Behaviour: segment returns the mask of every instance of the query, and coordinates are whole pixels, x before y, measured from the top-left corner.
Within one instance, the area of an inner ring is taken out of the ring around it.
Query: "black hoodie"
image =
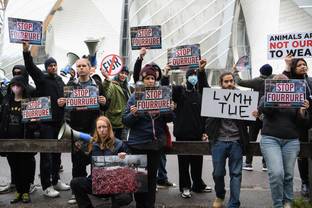
[[[36,97],[36,90],[33,86],[29,85],[29,75],[24,65],[15,65],[12,70],[13,77],[17,75],[14,74],[14,70],[16,69],[20,69],[21,71],[20,75],[21,75],[25,78],[26,90],[27,94],[31,96],[32,97]]]

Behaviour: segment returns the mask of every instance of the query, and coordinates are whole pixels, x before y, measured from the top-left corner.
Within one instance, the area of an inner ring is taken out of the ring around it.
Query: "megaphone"
[[[73,138],[75,140],[81,140],[85,142],[90,142],[91,138],[92,138],[89,134],[77,131],[73,129],[65,122],[64,123],[61,128],[58,134],[58,140],[65,139],[69,139]]]
[[[93,67],[97,65],[96,58],[97,44],[98,46],[99,40],[97,39],[89,39],[84,41],[88,48],[89,52],[89,60],[91,64],[92,68]]]
[[[60,73],[62,76],[66,76],[69,73],[72,66],[79,58],[79,56],[74,53],[70,52],[68,52],[67,55],[68,62],[67,66],[60,71]]]

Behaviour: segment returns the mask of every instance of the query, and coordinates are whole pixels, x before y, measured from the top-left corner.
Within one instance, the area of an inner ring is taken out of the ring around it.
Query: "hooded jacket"
[[[26,86],[26,90],[27,94],[31,96],[32,97],[36,97],[36,88],[32,87],[34,86],[29,85],[29,75],[24,65],[15,65],[12,70],[13,77],[14,75],[14,69],[19,69],[21,70],[21,74],[19,75],[21,75],[25,78],[26,84],[25,82]]]
[[[57,123],[61,123],[63,119],[64,115],[64,109],[59,107],[58,108],[57,99],[63,97],[64,97],[64,93],[63,86],[64,88],[64,83],[60,76],[56,75],[52,75],[43,72],[34,64],[33,59],[29,51],[27,52],[23,52],[23,54],[26,70],[35,82],[37,89],[38,96],[50,96],[51,101],[52,121],[52,122]]]

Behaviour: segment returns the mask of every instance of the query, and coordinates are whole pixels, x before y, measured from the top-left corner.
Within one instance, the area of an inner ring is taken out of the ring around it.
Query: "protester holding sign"
[[[312,103],[312,96],[311,98],[312,93],[311,88],[312,90],[312,81],[311,77],[308,77],[307,74],[308,68],[307,64],[305,60],[301,58],[293,58],[291,54],[285,58],[286,68],[287,69],[283,72],[288,78],[292,79],[296,79],[305,80],[306,86],[306,96],[307,100],[309,100],[310,107],[308,111],[311,117],[312,109],[311,110]],[[303,158],[299,157],[298,160],[298,166],[301,179],[302,183],[301,190],[301,194],[304,196],[308,196],[310,190],[309,189],[308,163],[308,158]],[[308,129],[312,126],[306,127],[308,128],[301,126],[300,129],[300,137],[299,137],[301,142],[307,142],[308,140]]]
[[[126,148],[122,141],[116,138],[113,133],[112,126],[110,122],[107,117],[101,116],[96,119],[96,128],[93,135],[93,138],[91,139],[88,151],[88,155],[89,156],[85,155],[86,159],[91,163],[91,156],[119,155],[122,159],[125,156]],[[82,177],[74,178],[71,182],[71,186],[72,190],[76,197],[77,203],[79,208],[93,208],[93,206],[88,195],[88,194],[92,194],[92,180],[91,176],[87,177]],[[112,200],[112,208],[118,208],[119,206],[115,199],[113,195]],[[76,144],[78,149],[81,154],[84,154],[79,144]]]
[[[96,99],[96,104],[99,104],[100,108],[94,108],[88,109],[87,107],[74,109],[69,111],[69,120],[68,122],[71,127],[72,128],[78,131],[90,134],[94,131],[95,123],[96,118],[100,115],[100,109],[105,110],[107,109],[106,103],[106,99],[103,95],[104,93],[102,86],[98,86],[94,80],[90,76],[91,69],[91,65],[88,59],[81,58],[76,61],[76,66],[78,77],[78,79],[72,81],[67,84],[67,86],[79,87],[75,90],[81,91],[81,93],[76,92],[81,96],[82,93],[87,91],[87,87],[93,87],[97,89],[97,91],[99,87],[99,95]],[[72,152],[72,161],[73,165],[72,170],[72,178],[83,177],[87,176],[86,165],[88,164],[83,159],[80,153],[74,150]],[[59,107],[67,105],[66,98],[62,97],[57,100]],[[71,204],[77,203],[76,202],[74,194],[71,199],[67,202]],[[83,97],[79,99],[84,99]]]
[[[243,87],[247,87],[259,92],[259,100],[264,94],[264,90],[265,86],[264,81],[267,79],[271,79],[272,77],[272,68],[269,64],[265,64],[259,69],[260,75],[259,77],[256,77],[252,79],[246,80],[242,80],[239,75],[239,71],[237,70],[235,66],[233,67],[234,71],[233,73],[235,81],[238,85]],[[249,141],[256,141],[258,137],[259,132],[262,127],[262,122],[258,117],[255,122],[251,122],[249,129]],[[246,159],[245,164],[244,164],[243,168],[244,170],[253,171],[252,162],[253,157],[249,150],[247,148]],[[263,171],[267,171],[266,165],[264,159],[262,161],[263,167]]]
[[[57,65],[56,60],[52,58],[48,58],[45,62],[45,68],[47,73],[42,72],[34,63],[31,55],[29,49],[29,42],[23,42],[23,54],[25,65],[27,71],[34,81],[37,88],[38,96],[50,96],[51,100],[52,121],[41,122],[40,127],[40,134],[41,138],[46,139],[56,139],[59,131],[61,127],[64,115],[64,112],[62,108],[58,107],[57,103],[57,99],[63,96],[64,90],[63,92],[64,83],[61,77],[57,75]],[[40,153],[40,175],[42,187],[45,196],[51,197],[55,197],[59,195],[59,192],[54,189],[63,190],[69,190],[70,187],[64,183],[60,182],[59,172],[61,161],[61,153]]]
[[[213,167],[213,177],[215,184],[215,189],[217,198],[214,201],[212,207],[215,208],[222,208],[223,206],[225,195],[225,185],[224,181],[226,160],[228,158],[230,181],[230,198],[227,207],[240,207],[240,191],[242,175],[242,160],[243,154],[246,150],[246,146],[248,143],[248,135],[246,121],[240,120],[207,117],[206,122],[205,131],[208,136],[208,138],[212,143],[212,150],[211,148]],[[219,83],[222,89],[235,90],[235,83],[233,74],[229,72],[224,72],[226,73],[220,74]],[[214,107],[210,106],[208,107],[212,108]]]
[[[7,93],[2,104],[1,113],[0,135],[2,138],[17,139],[31,138],[31,129],[28,124],[22,123],[21,100],[31,96],[26,92],[26,80],[22,75],[18,75],[13,78],[10,82]],[[16,188],[16,194],[15,198],[10,203],[16,203],[21,201],[24,203],[30,202],[29,192],[32,181],[34,170],[33,172],[33,167],[34,153],[20,153],[8,153],[7,156],[11,169],[12,174]]]
[[[147,154],[148,164],[147,168],[148,170],[148,193],[135,193],[136,207],[154,207],[155,202],[156,184],[156,175],[160,160],[160,154],[163,150],[166,140],[165,127],[167,122],[171,122],[173,118],[173,114],[169,112],[165,114],[154,113],[138,114],[138,110],[136,106],[136,99],[135,94],[132,94],[127,104],[127,106],[123,114],[123,122],[126,126],[130,128],[129,132],[128,143],[129,148],[132,153],[143,154]],[[154,69],[151,65],[146,65],[140,73],[141,81],[143,81],[145,87],[154,87],[156,82],[156,73]]]
[[[103,87],[105,95],[109,101],[109,106],[105,114],[110,120],[112,124],[114,133],[117,138],[123,139],[122,136],[122,132],[124,128],[124,124],[122,122],[122,115],[123,111],[125,108],[128,100],[130,96],[130,91],[128,87],[128,76],[129,72],[127,67],[124,66],[120,73],[113,78],[111,81],[108,75],[108,74],[105,70],[101,70],[102,73],[105,78],[105,79],[103,83]]]
[[[200,60],[200,66],[199,70],[193,69],[189,69],[186,73],[186,86],[173,86],[172,98],[176,105],[173,133],[176,138],[176,141],[201,141],[201,138],[207,138],[203,135],[204,131],[205,119],[200,115],[201,111],[202,93],[204,87],[209,87],[205,71],[206,60]],[[179,186],[182,198],[191,198],[191,190],[198,193],[207,192],[211,192],[211,187],[207,186],[202,179],[202,171],[203,155],[178,155],[179,175]]]
[[[300,109],[290,108],[283,109],[281,108],[271,108],[265,107],[265,97],[262,97],[259,104],[259,112],[263,114],[263,127],[261,133],[262,137],[260,143],[261,151],[267,164],[272,198],[274,207],[291,207],[290,205],[293,200],[293,186],[294,168],[296,159],[300,150],[299,135],[300,137],[300,127],[307,126],[309,125],[309,115],[307,111],[309,104],[308,100],[305,100],[303,105]],[[274,79],[278,80],[285,79],[289,79],[284,75],[276,75]]]

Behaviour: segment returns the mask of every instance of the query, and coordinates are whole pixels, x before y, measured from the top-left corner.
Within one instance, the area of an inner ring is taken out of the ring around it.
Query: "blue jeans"
[[[225,164],[226,166],[226,159],[229,158],[229,163],[228,161],[230,176],[230,198],[227,208],[238,208],[240,205],[239,197],[240,199],[240,191],[242,175],[242,148],[240,143],[236,141],[230,142],[217,141],[212,147],[213,174],[213,178],[215,183],[215,187],[216,195],[219,198],[224,199],[226,191],[225,190],[224,176],[226,175]]]
[[[273,204],[274,208],[283,208],[283,203],[290,202],[293,200],[293,184],[294,168],[296,159],[300,150],[300,144],[298,139],[283,139],[265,135],[262,135],[260,143],[261,150],[266,162],[268,169],[269,179]]]
[[[158,170],[157,179],[157,183],[163,183],[167,181],[168,180],[166,166],[167,159],[166,158],[166,154],[162,152],[160,155],[160,162]]]

